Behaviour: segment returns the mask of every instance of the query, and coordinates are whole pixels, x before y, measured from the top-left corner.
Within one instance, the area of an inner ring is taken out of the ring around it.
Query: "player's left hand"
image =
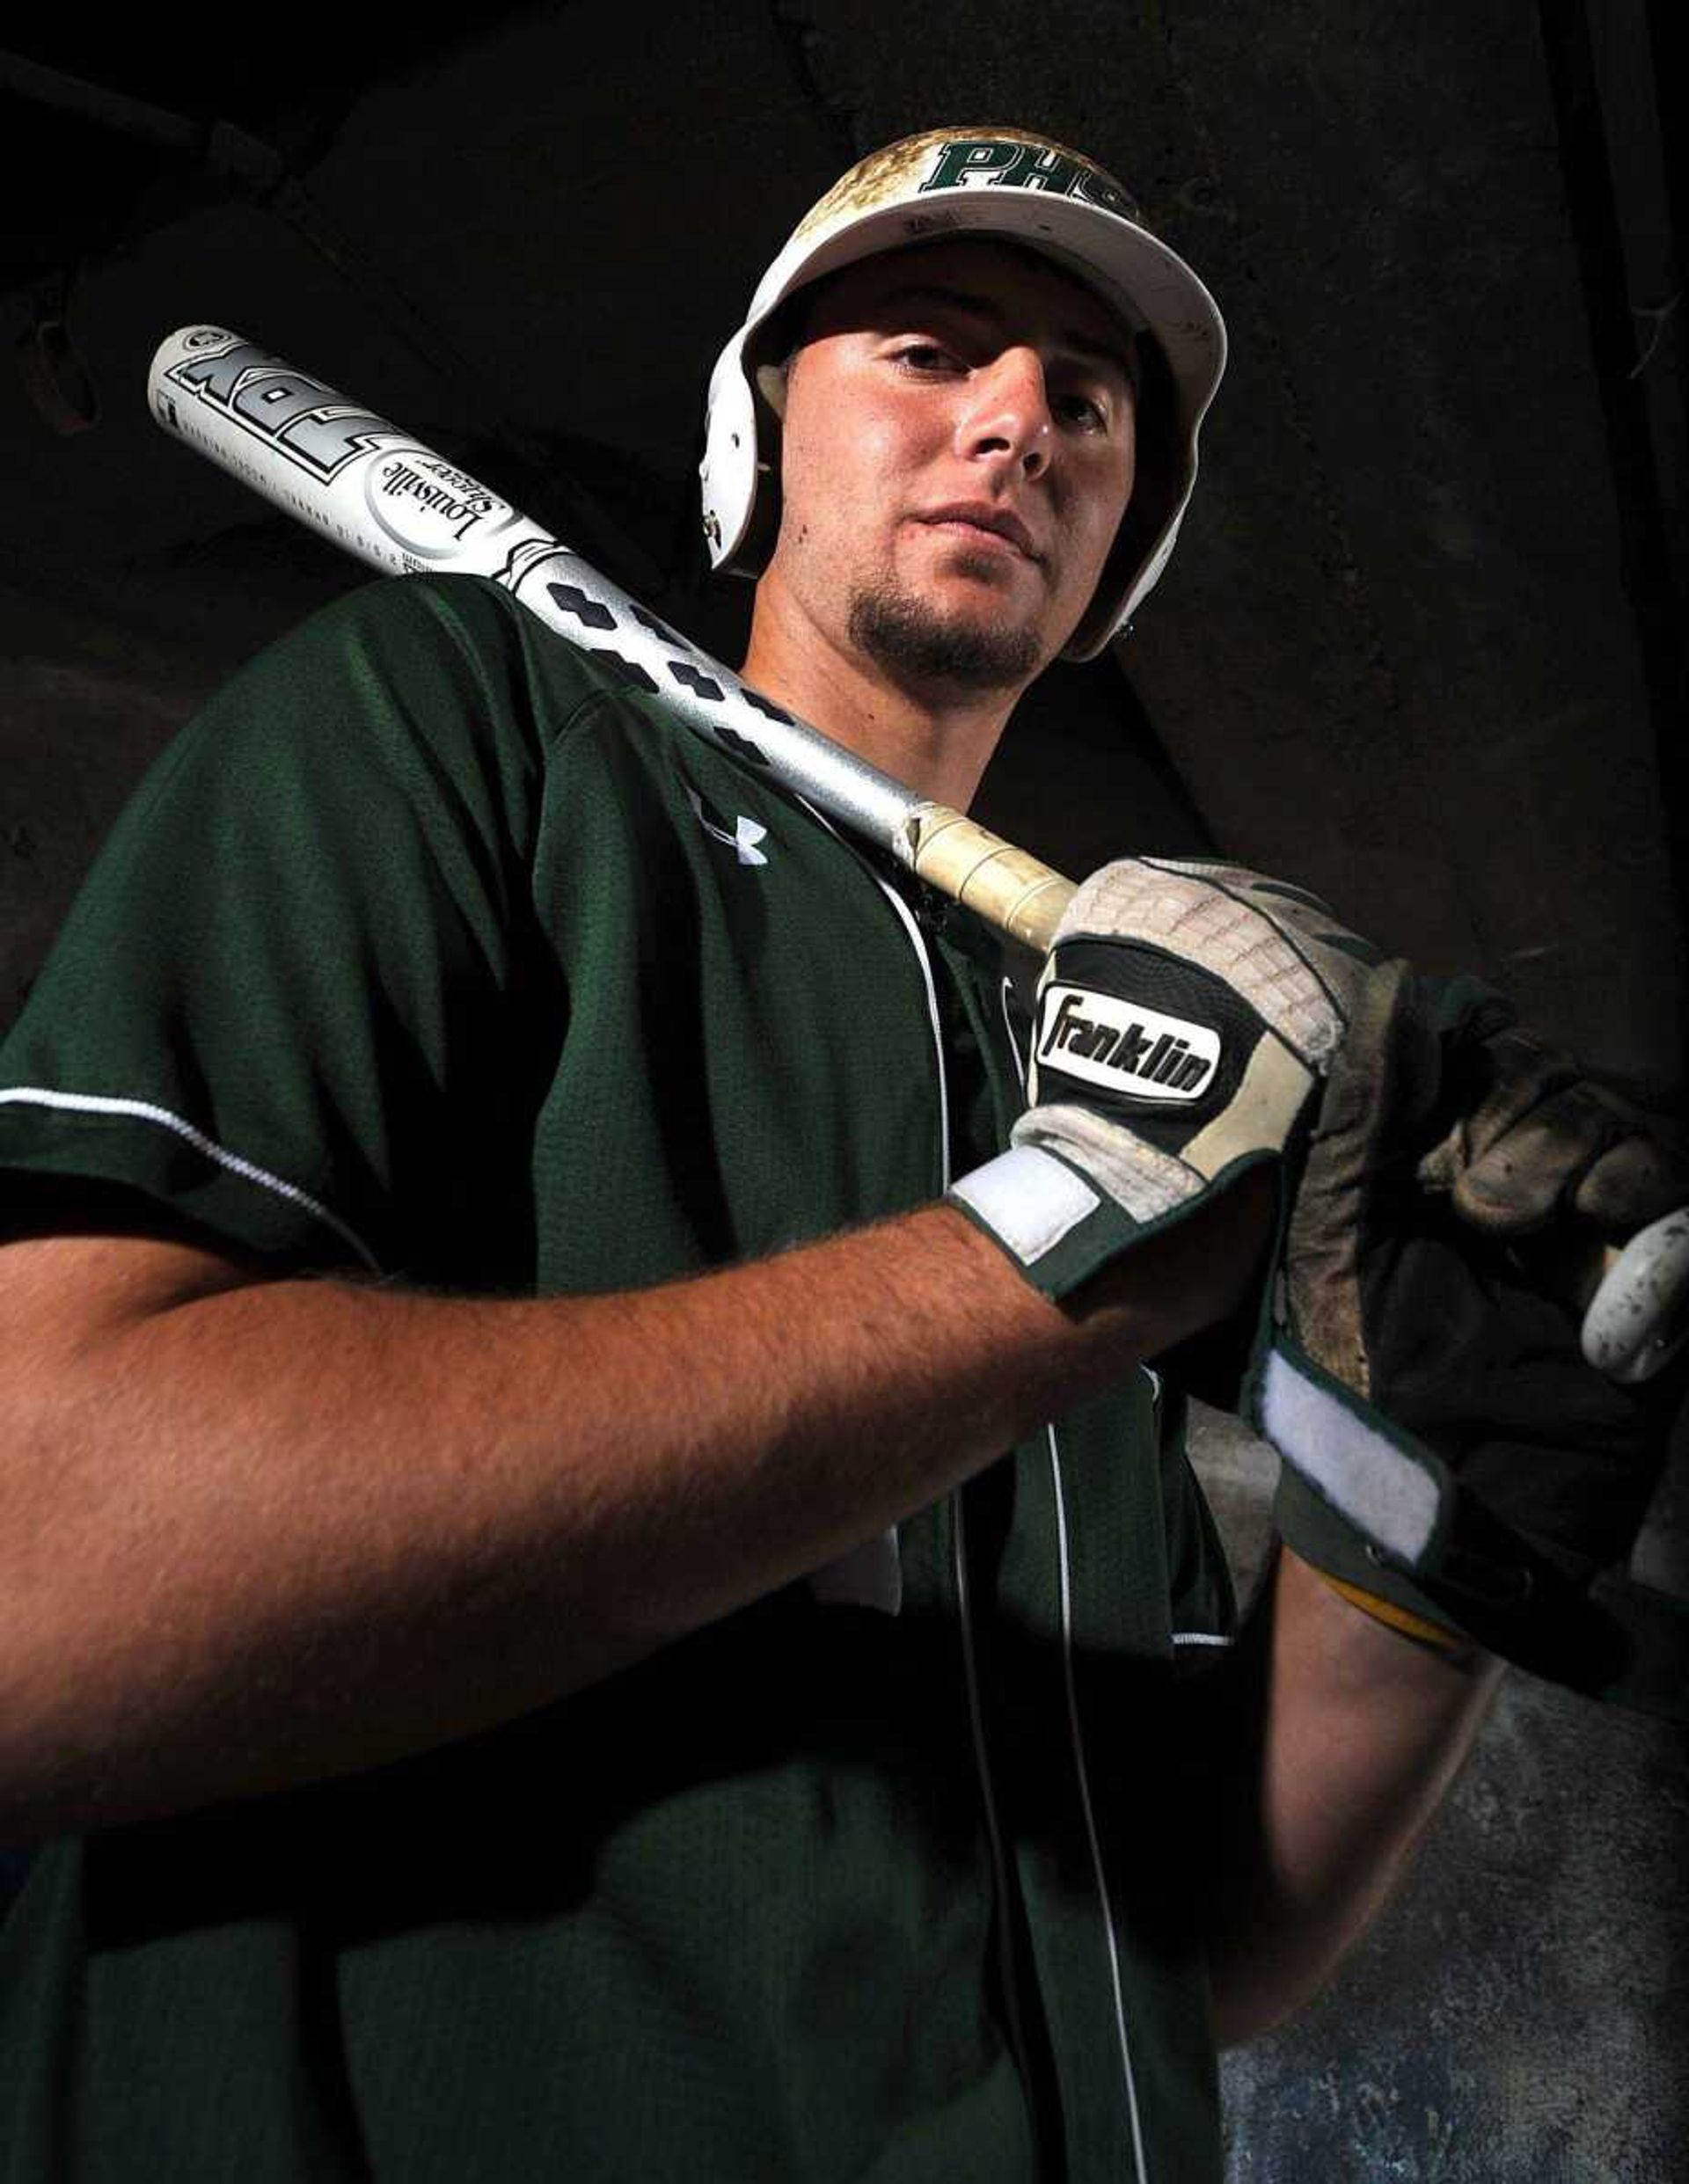
[[[1689,1173],[1634,1110],[1588,1078],[1575,1062],[1516,1027],[1509,1004],[1471,981],[1437,987],[1391,963],[1371,973],[1326,1087],[1291,1216],[1271,1344],[1252,1390],[1257,1421],[1286,1457],[1277,1508],[1284,1538],[1326,1574],[1564,1682],[1598,1690],[1623,1676],[1634,1637],[1586,1596],[1592,1581],[1627,1557],[1663,1465],[1681,1373],[1642,1387],[1619,1385],[1584,1360],[1574,1300],[1555,1295],[1557,1252],[1600,1232],[1620,1237],[1689,1196]]]
[[[1576,1224],[1619,1242],[1684,1201],[1689,1171],[1638,1110],[1592,1078],[1576,1059],[1510,1021],[1488,1020],[1477,1016],[1453,1055],[1450,1097],[1456,1112],[1448,1131],[1420,1162],[1420,1179],[1429,1189],[1446,1191],[1459,1219],[1482,1235],[1515,1244]]]
[[[1508,1020],[1462,1043],[1456,1121],[1420,1163],[1419,1177],[1428,1190],[1446,1192],[1451,1209],[1476,1236],[1515,1252],[1521,1267],[1556,1293],[1586,1308],[1582,1337],[1584,1356],[1611,1377],[1634,1383],[1662,1370],[1689,1335],[1689,1299],[1683,1294],[1689,1260],[1688,1165],[1656,1124],[1610,1087],[1593,1079],[1575,1057]]]

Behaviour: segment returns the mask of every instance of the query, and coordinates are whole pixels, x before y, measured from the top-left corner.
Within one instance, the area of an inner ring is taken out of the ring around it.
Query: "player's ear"
[[[759,332],[756,355],[747,361],[757,413],[757,487],[739,559],[743,566],[765,568],[778,537],[782,503],[780,488],[784,423],[792,371],[803,343],[812,299],[808,291],[801,291],[782,306]]]
[[[757,367],[753,376],[759,399],[776,421],[784,422],[786,398],[791,367],[796,354],[794,350],[777,362],[765,362]]]
[[[773,551],[779,528],[782,507],[783,424],[790,358],[779,362],[759,365],[751,376],[757,413],[756,442],[757,478],[756,492],[739,557],[742,565],[759,570],[764,569]]]

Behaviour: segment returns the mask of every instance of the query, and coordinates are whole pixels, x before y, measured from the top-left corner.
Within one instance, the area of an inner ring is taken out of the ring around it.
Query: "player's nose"
[[[1049,462],[1054,425],[1043,361],[1033,347],[1019,345],[1004,348],[988,365],[979,367],[970,377],[968,401],[959,427],[964,452],[972,456],[1004,454],[1020,465],[1027,476],[1037,475]]]

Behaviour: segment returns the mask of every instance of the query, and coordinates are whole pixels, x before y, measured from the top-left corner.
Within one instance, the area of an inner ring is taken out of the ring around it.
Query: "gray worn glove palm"
[[[1627,1553],[1663,1464],[1678,1385],[1620,1386],[1584,1361],[1573,1306],[1554,1294],[1555,1247],[1638,1229],[1683,1198],[1689,1175],[1631,1109],[1586,1078],[1576,1063],[1517,1030],[1504,1000],[1471,981],[1435,987],[1393,962],[1373,971],[1355,1002],[1348,1040],[1330,1074],[1298,1187],[1275,1325],[1252,1377],[1249,1407],[1287,1461],[1277,1499],[1281,1531],[1305,1559],[1344,1583],[1465,1634],[1556,1680],[1678,1712],[1682,1629],[1675,1611],[1615,1579],[1592,1603],[1588,1588]]]

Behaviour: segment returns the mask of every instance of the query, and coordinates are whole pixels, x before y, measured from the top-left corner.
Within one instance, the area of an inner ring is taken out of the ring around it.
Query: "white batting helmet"
[[[1001,237],[1045,255],[1090,285],[1139,338],[1138,471],[1132,500],[1100,582],[1063,657],[1093,658],[1125,624],[1166,567],[1196,476],[1198,428],[1225,368],[1225,326],[1210,293],[1188,265],[1144,226],[1138,209],[1119,182],[1082,155],[1043,137],[1010,128],[940,128],[899,141],[856,164],[802,219],[757,286],[744,323],[721,353],[711,379],[702,484],[703,524],[713,567],[755,576],[766,563],[779,521],[778,421],[757,384],[771,319],[794,292],[846,266],[884,251],[976,234]]]

